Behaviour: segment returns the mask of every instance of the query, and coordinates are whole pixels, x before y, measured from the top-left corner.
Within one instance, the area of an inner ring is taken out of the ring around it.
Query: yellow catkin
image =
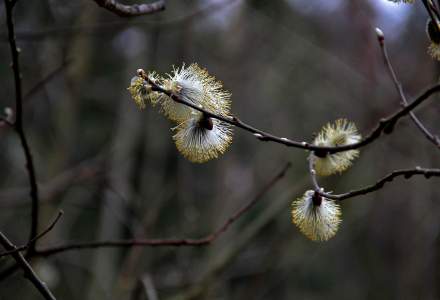
[[[314,241],[327,241],[335,235],[341,222],[341,213],[339,205],[335,201],[322,197],[321,197],[318,205],[314,203],[313,199],[315,192],[311,190],[307,190],[303,196],[297,199],[292,202],[292,209],[291,213],[293,222],[305,236]]]
[[[313,142],[314,145],[319,146],[327,146],[331,147],[348,145],[361,141],[361,136],[358,132],[355,124],[344,119],[337,119],[334,124],[330,123],[324,126]],[[356,150],[347,150],[349,151],[340,152],[333,154],[329,154],[324,157],[313,156],[314,162],[314,167],[317,174],[321,176],[328,176],[336,173],[340,173],[346,170],[351,166],[354,159],[358,157],[360,151]]]

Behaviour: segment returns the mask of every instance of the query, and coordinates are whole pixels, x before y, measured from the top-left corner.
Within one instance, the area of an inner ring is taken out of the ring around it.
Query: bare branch
[[[49,37],[54,38],[64,38],[72,36],[81,35],[81,36],[111,33],[126,26],[138,26],[147,27],[153,30],[159,28],[162,30],[179,27],[191,22],[195,19],[199,20],[210,15],[221,11],[231,5],[238,2],[240,0],[223,0],[225,1],[211,3],[187,15],[180,17],[167,20],[153,21],[145,20],[127,21],[127,19],[119,19],[115,21],[87,25],[50,28],[38,30],[26,30],[16,31],[17,40],[38,41]],[[0,32],[0,43],[8,41],[6,33]]]
[[[261,141],[269,141],[285,145],[291,147],[299,148],[317,152],[320,156],[360,148],[369,144],[378,138],[382,133],[391,134],[398,120],[406,115],[426,100],[433,94],[440,91],[440,84],[435,85],[427,89],[412,102],[402,107],[387,117],[380,119],[375,128],[360,141],[356,143],[340,146],[333,147],[325,146],[317,146],[304,141],[302,142],[296,141],[283,137],[279,137],[263,131],[245,123],[236,117],[230,116],[224,116],[218,115],[185,100],[170,91],[163,88],[148,78],[147,74],[143,70],[139,69],[137,74],[142,77],[152,86],[152,90],[165,94],[171,98],[176,102],[185,105],[203,113],[208,117],[214,118],[223,121],[252,133]]]
[[[397,170],[393,171],[384,177],[379,180],[375,183],[359,189],[350,191],[346,193],[336,195],[323,192],[319,187],[314,190],[322,196],[327,198],[341,201],[346,199],[351,198],[362,195],[365,195],[378,190],[382,188],[385,184],[390,182],[396,177],[403,176],[406,180],[416,175],[422,175],[428,179],[431,177],[440,177],[440,169],[433,169],[417,167],[413,169],[405,169]]]
[[[256,196],[256,197],[249,202],[233,214],[216,230],[210,234],[202,238],[198,239],[142,239],[120,240],[102,241],[90,242],[74,243],[43,249],[37,249],[35,254],[39,256],[48,256],[63,252],[72,250],[87,249],[111,247],[123,247],[146,246],[150,246],[154,247],[161,246],[172,246],[176,247],[183,246],[205,246],[210,244],[218,238],[236,221],[244,214],[250,210],[276,183],[284,177],[291,165],[289,162],[275,177],[270,180]]]
[[[137,16],[150,14],[161,11],[165,9],[165,0],[160,0],[152,3],[146,4],[140,4],[126,5],[118,3],[116,0],[94,0],[98,5],[116,14],[121,17],[133,17]]]
[[[309,172],[313,187],[315,191],[321,191],[323,190],[319,185],[317,180],[316,171],[314,167],[316,157],[313,155],[309,155],[308,159],[309,161]]]
[[[377,37],[381,50],[383,58],[389,74],[399,95],[401,99],[401,106],[409,105],[404,92],[402,85],[399,81],[397,77],[388,55],[383,34]],[[416,116],[411,110],[409,114],[411,118],[415,124],[419,129],[426,137],[430,141],[435,145],[440,148],[440,139],[429,131],[423,124]]]
[[[33,240],[37,235],[39,214],[39,202],[38,189],[35,169],[30,148],[26,137],[23,125],[23,114],[22,101],[23,103],[22,93],[21,78],[19,60],[19,50],[16,44],[14,28],[13,13],[13,8],[16,3],[8,0],[5,0],[5,7],[7,23],[9,44],[12,58],[12,67],[14,75],[15,89],[16,107],[15,111],[16,115],[16,120],[14,124],[14,128],[20,139],[26,162],[26,166],[30,184],[30,194],[32,201],[31,225],[29,241]],[[29,244],[28,252],[33,252],[35,248],[35,241]]]
[[[415,169],[405,169],[397,170],[393,171],[381,179],[376,182],[375,184],[369,185],[359,189],[350,191],[342,194],[334,194],[326,193],[323,188],[319,186],[316,173],[314,166],[315,162],[315,156],[310,154],[309,158],[309,173],[312,183],[314,191],[321,196],[326,198],[340,201],[362,195],[365,195],[376,191],[384,187],[385,184],[390,182],[396,177],[402,176],[406,179],[408,179],[415,175],[422,175],[428,179],[431,177],[440,177],[440,169],[432,169],[416,167]]]
[[[11,254],[16,261],[19,267],[24,270],[24,275],[35,287],[41,294],[45,299],[50,300],[56,300],[56,299],[44,282],[39,279],[37,275],[21,253],[18,251],[11,253]],[[7,251],[15,250],[17,249],[1,231],[0,233],[0,242]]]
[[[430,4],[431,1],[425,0],[421,0],[427,12],[428,12],[429,16],[433,23],[437,25],[437,27],[439,27],[436,18],[433,13],[433,12],[439,17],[437,10],[431,5]]]
[[[0,257],[1,257],[14,254],[16,252],[18,252],[26,250],[32,242],[34,242],[39,239],[43,237],[52,230],[62,216],[64,211],[60,210],[57,215],[56,217],[44,231],[39,234],[25,245],[19,247],[15,247],[15,249],[1,253],[0,252]]]

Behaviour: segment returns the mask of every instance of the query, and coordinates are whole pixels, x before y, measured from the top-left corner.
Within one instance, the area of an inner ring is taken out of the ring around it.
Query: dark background
[[[142,237],[148,238],[201,237],[211,232],[240,207],[253,198],[288,160],[293,165],[286,177],[253,209],[245,215],[212,245],[206,247],[102,249],[75,251],[33,260],[33,266],[59,299],[401,299],[438,299],[440,295],[440,207],[437,178],[398,179],[378,192],[342,202],[343,222],[336,237],[325,243],[311,242],[301,235],[290,219],[290,202],[311,187],[307,171],[306,152],[277,144],[260,142],[247,132],[236,128],[232,146],[221,158],[201,165],[188,162],[177,151],[172,140],[172,124],[154,109],[138,110],[126,89],[137,68],[167,73],[173,65],[197,62],[223,82],[226,89],[232,92],[232,112],[261,129],[298,140],[311,140],[324,124],[342,117],[353,120],[364,135],[379,119],[397,109],[400,102],[384,66],[374,31],[379,25],[385,34],[391,59],[408,95],[413,96],[438,80],[438,65],[425,53],[429,43],[424,32],[427,15],[420,2],[410,5],[391,5],[384,0],[316,1],[303,0],[167,1],[167,11],[125,20],[99,7],[92,1],[21,1],[15,6],[16,25],[25,94],[48,74],[59,70],[42,88],[25,99],[24,122],[35,162],[42,199],[40,229],[44,228],[61,208],[66,213],[50,234],[39,242],[40,246],[58,245],[63,242]],[[395,168],[439,167],[438,150],[423,137],[409,119],[405,117],[392,133],[361,150],[361,156],[347,173],[320,180],[327,190],[340,192],[370,184]],[[9,127],[3,126],[0,131],[0,230],[18,245],[25,243],[29,233],[30,203],[24,159],[18,137]],[[4,6],[0,5],[0,70],[0,108],[14,105],[14,89],[6,31]],[[42,299],[34,287],[18,272],[0,283],[0,299]],[[437,134],[439,109],[434,99],[418,109],[417,114]],[[12,258],[2,258],[0,268],[12,264]]]

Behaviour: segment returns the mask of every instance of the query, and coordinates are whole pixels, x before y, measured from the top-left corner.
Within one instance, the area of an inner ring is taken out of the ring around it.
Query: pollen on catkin
[[[215,114],[225,116],[229,114],[230,106],[230,100],[231,94],[223,89],[222,83],[212,76],[204,69],[200,68],[195,62],[188,67],[184,65],[180,68],[175,68],[172,73],[168,78],[163,80],[163,87],[167,90],[179,96],[186,101]],[[160,100],[162,111],[166,117],[175,122],[180,123],[185,121],[192,117],[194,109],[176,102],[165,94],[161,94]]]
[[[208,118],[202,113],[193,111],[191,117],[174,128],[176,133],[173,137],[176,147],[183,156],[192,162],[202,163],[218,157],[219,155],[224,153],[232,142],[232,128],[229,124],[217,119],[212,118]]]
[[[139,76],[136,76],[131,79],[130,85],[127,89],[130,93],[133,99],[137,106],[141,109],[145,109],[147,101],[153,105],[153,106],[157,104],[160,98],[160,94],[151,90],[151,86],[146,80]],[[159,81],[158,76],[154,72],[150,72],[152,73],[148,74],[149,78],[154,81]]]
[[[325,126],[322,129],[315,139],[313,144],[317,146],[326,146],[331,147],[348,145],[359,142],[361,140],[361,136],[358,132],[355,124],[344,119],[339,119],[333,124],[329,123]],[[321,176],[328,176],[336,173],[340,173],[346,170],[351,166],[353,161],[359,154],[359,150],[355,149],[332,154],[328,154],[324,157],[315,156],[312,152],[310,159],[314,158],[314,168],[317,174]]]
[[[307,190],[303,196],[297,199],[292,202],[292,221],[306,237],[314,241],[327,241],[335,235],[341,222],[341,213],[339,205],[334,201],[321,196],[317,194],[312,190]]]

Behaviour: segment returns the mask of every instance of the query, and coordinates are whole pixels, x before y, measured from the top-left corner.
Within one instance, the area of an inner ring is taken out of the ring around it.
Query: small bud
[[[280,139],[287,142],[288,140],[288,139],[284,137],[282,138]]]
[[[159,94],[152,91],[152,87],[147,81],[143,79],[143,77],[138,76],[134,76],[131,80],[129,88],[127,88],[136,104],[140,109],[144,109],[146,106],[146,102],[150,102],[154,106],[159,100]],[[139,73],[139,70],[143,71],[144,70],[139,69],[138,72]]]
[[[257,138],[260,139],[264,137],[262,135],[258,133],[254,133],[253,135]]]
[[[303,142],[305,141],[301,142],[301,145],[305,147],[306,145],[307,147],[307,142]]]
[[[378,40],[381,42],[384,40],[384,34],[382,30],[380,28],[376,27],[375,30]]]
[[[5,106],[4,111],[6,118],[12,118],[13,114],[13,112],[12,108],[8,107],[6,107]]]

